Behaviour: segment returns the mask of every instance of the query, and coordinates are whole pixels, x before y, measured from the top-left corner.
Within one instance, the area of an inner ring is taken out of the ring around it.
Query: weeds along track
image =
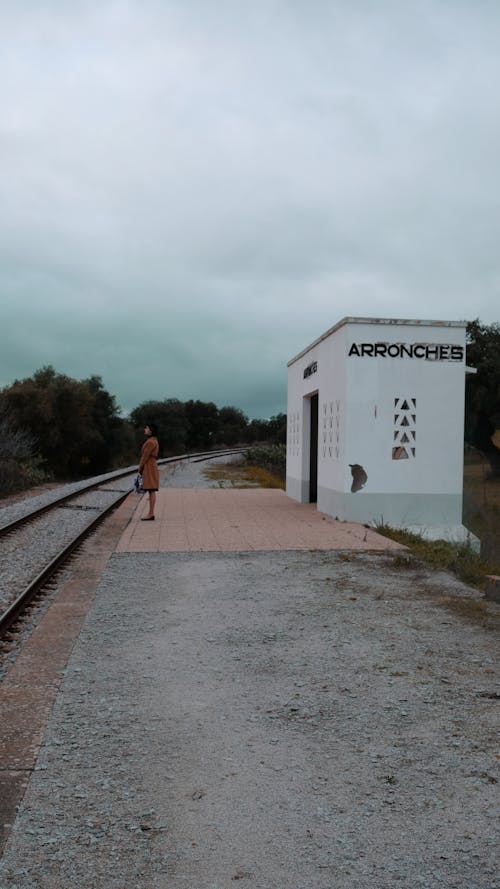
[[[108,514],[118,507],[132,491],[136,467],[128,468],[98,477],[53,489],[39,497],[29,498],[0,510],[0,650],[9,651],[16,640],[33,601],[46,595],[49,599],[59,574],[82,542]],[[170,463],[207,460],[213,457],[239,453],[241,449],[227,449],[189,455],[185,454],[157,461],[163,469]]]

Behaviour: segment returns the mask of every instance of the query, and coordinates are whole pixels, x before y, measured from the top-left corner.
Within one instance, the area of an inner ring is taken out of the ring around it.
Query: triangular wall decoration
[[[397,460],[404,459],[408,460],[416,456],[416,448],[413,446],[409,448],[403,446],[416,443],[416,398],[408,398],[398,397],[394,399],[394,406],[397,412],[394,413],[394,418],[392,459]]]

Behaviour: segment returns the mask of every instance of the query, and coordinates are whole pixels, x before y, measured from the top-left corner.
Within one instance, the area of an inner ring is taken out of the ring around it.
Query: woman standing
[[[142,476],[143,490],[149,494],[149,514],[141,520],[144,521],[155,520],[154,510],[155,512],[156,494],[159,488],[159,473],[156,460],[159,452],[159,444],[156,435],[155,427],[151,424],[145,426],[144,433],[147,439],[142,447],[139,468],[139,472]]]

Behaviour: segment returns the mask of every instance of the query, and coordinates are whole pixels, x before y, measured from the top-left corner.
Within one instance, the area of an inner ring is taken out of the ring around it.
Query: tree
[[[286,444],[287,428],[287,414],[281,413],[271,417],[268,423],[268,440],[276,444]]]
[[[219,420],[218,443],[233,446],[247,441],[248,424],[248,420],[245,414],[240,409],[230,406],[226,406],[219,409]]]
[[[25,431],[35,439],[45,467],[58,478],[79,477],[104,472],[121,459],[124,421],[119,418],[115,399],[104,390],[100,377],[92,377],[88,380],[76,381],[65,375],[57,373],[51,365],[34,372],[33,377],[15,381],[12,385],[0,390],[0,409],[9,416],[10,421],[16,429]]]
[[[467,365],[477,369],[477,373],[467,375],[466,384],[466,401],[465,440],[485,455],[490,464],[492,476],[500,477],[500,450],[491,437],[500,429],[500,324],[484,325],[477,319],[467,324]]]
[[[130,417],[131,422],[137,430],[138,443],[144,441],[143,430],[146,425],[152,423],[157,427],[161,456],[180,454],[186,451],[188,444],[188,423],[184,404],[175,398],[168,398],[161,401],[152,400],[142,403],[132,410]]]
[[[37,446],[33,436],[23,430],[15,428],[7,416],[0,416],[0,490],[3,495],[30,487],[45,481],[47,477],[41,467],[41,458],[37,451]]]
[[[249,443],[264,442],[268,440],[268,420],[264,419],[253,419],[249,422],[247,439]]]
[[[95,375],[86,380],[82,381],[82,385],[87,387],[90,398],[90,426],[87,444],[87,451],[88,469],[90,474],[95,474],[103,471],[102,467],[110,467],[116,459],[120,460],[122,454],[129,449],[131,436],[127,428],[128,423],[118,416],[118,409],[115,396],[110,395],[104,388],[100,377]]]
[[[256,442],[274,444],[278,445],[286,443],[287,427],[287,414],[281,413],[271,417],[270,419],[254,419],[249,423],[248,430],[248,438],[249,442]]]
[[[197,400],[189,400],[185,405],[186,416],[188,424],[188,447],[192,450],[209,449],[216,442],[219,429],[219,414],[217,406],[213,402],[207,403]]]

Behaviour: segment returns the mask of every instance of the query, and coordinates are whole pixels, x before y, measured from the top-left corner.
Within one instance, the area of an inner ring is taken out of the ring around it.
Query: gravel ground
[[[35,577],[59,551],[65,543],[69,542],[89,524],[97,513],[115,499],[117,493],[131,489],[134,476],[111,480],[106,487],[86,493],[53,512],[42,515],[29,524],[0,539],[0,611],[6,609]],[[77,491],[92,480],[57,487],[33,497],[28,496],[0,509],[0,527],[27,514],[38,507],[50,504],[63,495]],[[190,487],[217,487],[218,483],[207,480],[202,472],[208,463],[178,463],[161,470],[161,486]],[[234,457],[215,459],[212,463],[236,462],[242,458]],[[105,481],[106,475],[98,478]]]
[[[80,481],[51,487],[34,496],[28,491],[25,496],[17,496],[13,498],[7,498],[8,502],[0,507],[0,529],[11,522],[24,517],[37,508],[49,505],[61,497],[71,493],[75,493],[93,482],[103,484],[109,479],[109,489],[126,491],[132,489],[135,475],[131,469],[131,475],[118,479],[113,479],[113,473],[110,473]]]
[[[216,488],[221,487],[221,481],[208,479],[203,472],[210,466],[217,466],[241,463],[243,459],[239,454],[233,455],[197,462],[182,462],[174,464],[161,474],[160,479],[160,483],[161,487],[190,488]]]
[[[57,555],[64,545],[70,543],[96,516],[100,512],[117,498],[117,488],[102,489],[84,494],[68,504],[48,513],[44,514],[0,539],[0,612],[7,608],[46,565]]]
[[[1,889],[229,889],[238,881],[254,889],[387,889],[424,886],[428,889],[498,889],[498,730],[497,607],[446,575],[427,572],[397,556],[319,552],[115,554],[108,565],[66,673],[27,792],[0,866]],[[178,469],[177,484],[185,472],[202,481],[203,463]]]

